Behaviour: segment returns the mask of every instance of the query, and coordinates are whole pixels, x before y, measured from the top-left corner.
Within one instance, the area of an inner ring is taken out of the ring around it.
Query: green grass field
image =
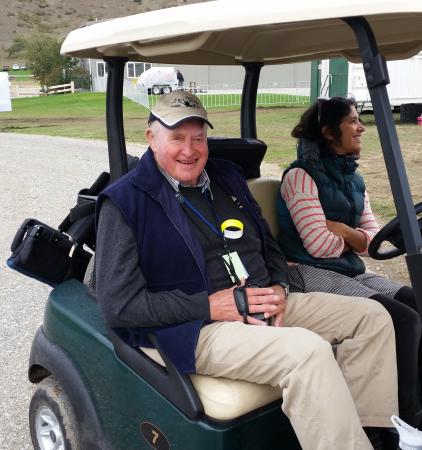
[[[13,112],[0,112],[0,131],[95,139],[106,139],[105,118],[105,93],[78,93],[71,95],[59,95],[44,97],[25,98],[12,100]],[[289,134],[306,107],[257,107],[257,135],[269,146],[264,161],[277,164],[281,169],[294,159],[296,154],[296,142]],[[366,131],[363,137],[363,150],[359,168],[364,175],[374,210],[382,220],[387,220],[396,215],[373,114],[364,115]],[[411,124],[400,124],[396,116],[397,128],[413,194],[416,202],[422,200],[422,181],[420,175],[422,168],[422,127]],[[145,143],[144,134],[149,113],[147,109],[129,100],[124,99],[124,112],[125,135],[128,142]],[[209,108],[209,118],[215,127],[208,134],[219,136],[240,137],[240,114],[239,107]]]
[[[101,93],[80,93],[71,95],[59,95],[14,99],[12,101],[12,112],[0,115],[0,131],[34,134],[46,134],[54,136],[61,136],[100,139],[106,139],[105,122],[105,95]],[[124,110],[129,122],[133,119],[147,117],[147,110],[125,99]]]
[[[8,72],[9,76],[15,79],[20,81],[24,81],[32,79],[32,74],[31,70],[27,69],[23,70],[14,70],[10,69]]]
[[[12,112],[0,113],[0,131],[85,138],[106,139],[105,120],[105,93],[79,93],[71,95],[59,95],[43,97],[22,98],[12,100]],[[294,141],[288,134],[304,108],[274,107],[258,107],[257,114],[257,127],[259,137],[265,141],[269,147],[266,160],[285,164],[294,152]],[[209,108],[209,115],[215,129],[210,131],[210,135],[228,136],[235,137],[240,135],[240,111],[238,106],[232,107],[225,106],[220,108]],[[126,139],[131,142],[145,143],[144,134],[147,118],[149,113],[147,109],[127,99],[124,99],[124,118]]]

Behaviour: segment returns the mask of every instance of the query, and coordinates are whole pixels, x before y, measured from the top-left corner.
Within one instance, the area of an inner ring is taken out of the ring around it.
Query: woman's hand
[[[327,227],[329,231],[339,236],[344,238],[348,228],[351,228],[346,225],[340,222],[332,221],[327,219],[326,222]]]
[[[364,232],[355,229],[343,223],[329,220],[326,220],[327,227],[329,231],[343,238],[345,243],[345,247],[343,252],[347,251],[351,249],[357,252],[361,252],[365,250],[367,246],[367,238]]]

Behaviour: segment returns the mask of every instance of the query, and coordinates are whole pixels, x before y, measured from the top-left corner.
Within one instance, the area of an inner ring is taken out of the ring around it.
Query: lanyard
[[[216,228],[212,223],[208,221],[202,213],[196,209],[192,203],[187,199],[182,196],[181,197],[182,203],[183,203],[201,220],[213,231],[216,235],[224,238],[224,237],[223,233]],[[213,213],[215,217],[217,217],[212,206],[211,208]],[[209,201],[206,202],[210,205],[211,205]],[[207,200],[209,199],[206,196]]]
[[[176,196],[180,204],[184,204],[204,223],[212,230],[215,234],[223,239],[223,245],[225,250],[228,257],[229,262],[228,263],[223,259],[224,263],[228,268],[231,275],[235,281],[235,285],[240,285],[241,281],[236,273],[232,260],[228,243],[222,231],[220,231],[209,221],[206,218],[200,211],[196,209],[194,205],[179,192],[176,195]],[[217,223],[219,223],[219,219],[217,214],[214,209],[213,204],[211,203],[207,193],[203,193],[208,204],[209,205]]]

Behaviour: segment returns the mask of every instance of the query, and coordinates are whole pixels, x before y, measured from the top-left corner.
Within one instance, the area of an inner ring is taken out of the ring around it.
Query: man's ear
[[[154,144],[154,134],[152,129],[151,128],[147,128],[147,130],[145,132],[145,136],[150,147],[152,148]]]

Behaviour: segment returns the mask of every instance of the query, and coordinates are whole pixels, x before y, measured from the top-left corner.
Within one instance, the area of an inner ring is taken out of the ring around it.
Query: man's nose
[[[186,154],[192,154],[194,151],[194,141],[190,139],[185,139],[184,142],[183,148],[183,152]]]

